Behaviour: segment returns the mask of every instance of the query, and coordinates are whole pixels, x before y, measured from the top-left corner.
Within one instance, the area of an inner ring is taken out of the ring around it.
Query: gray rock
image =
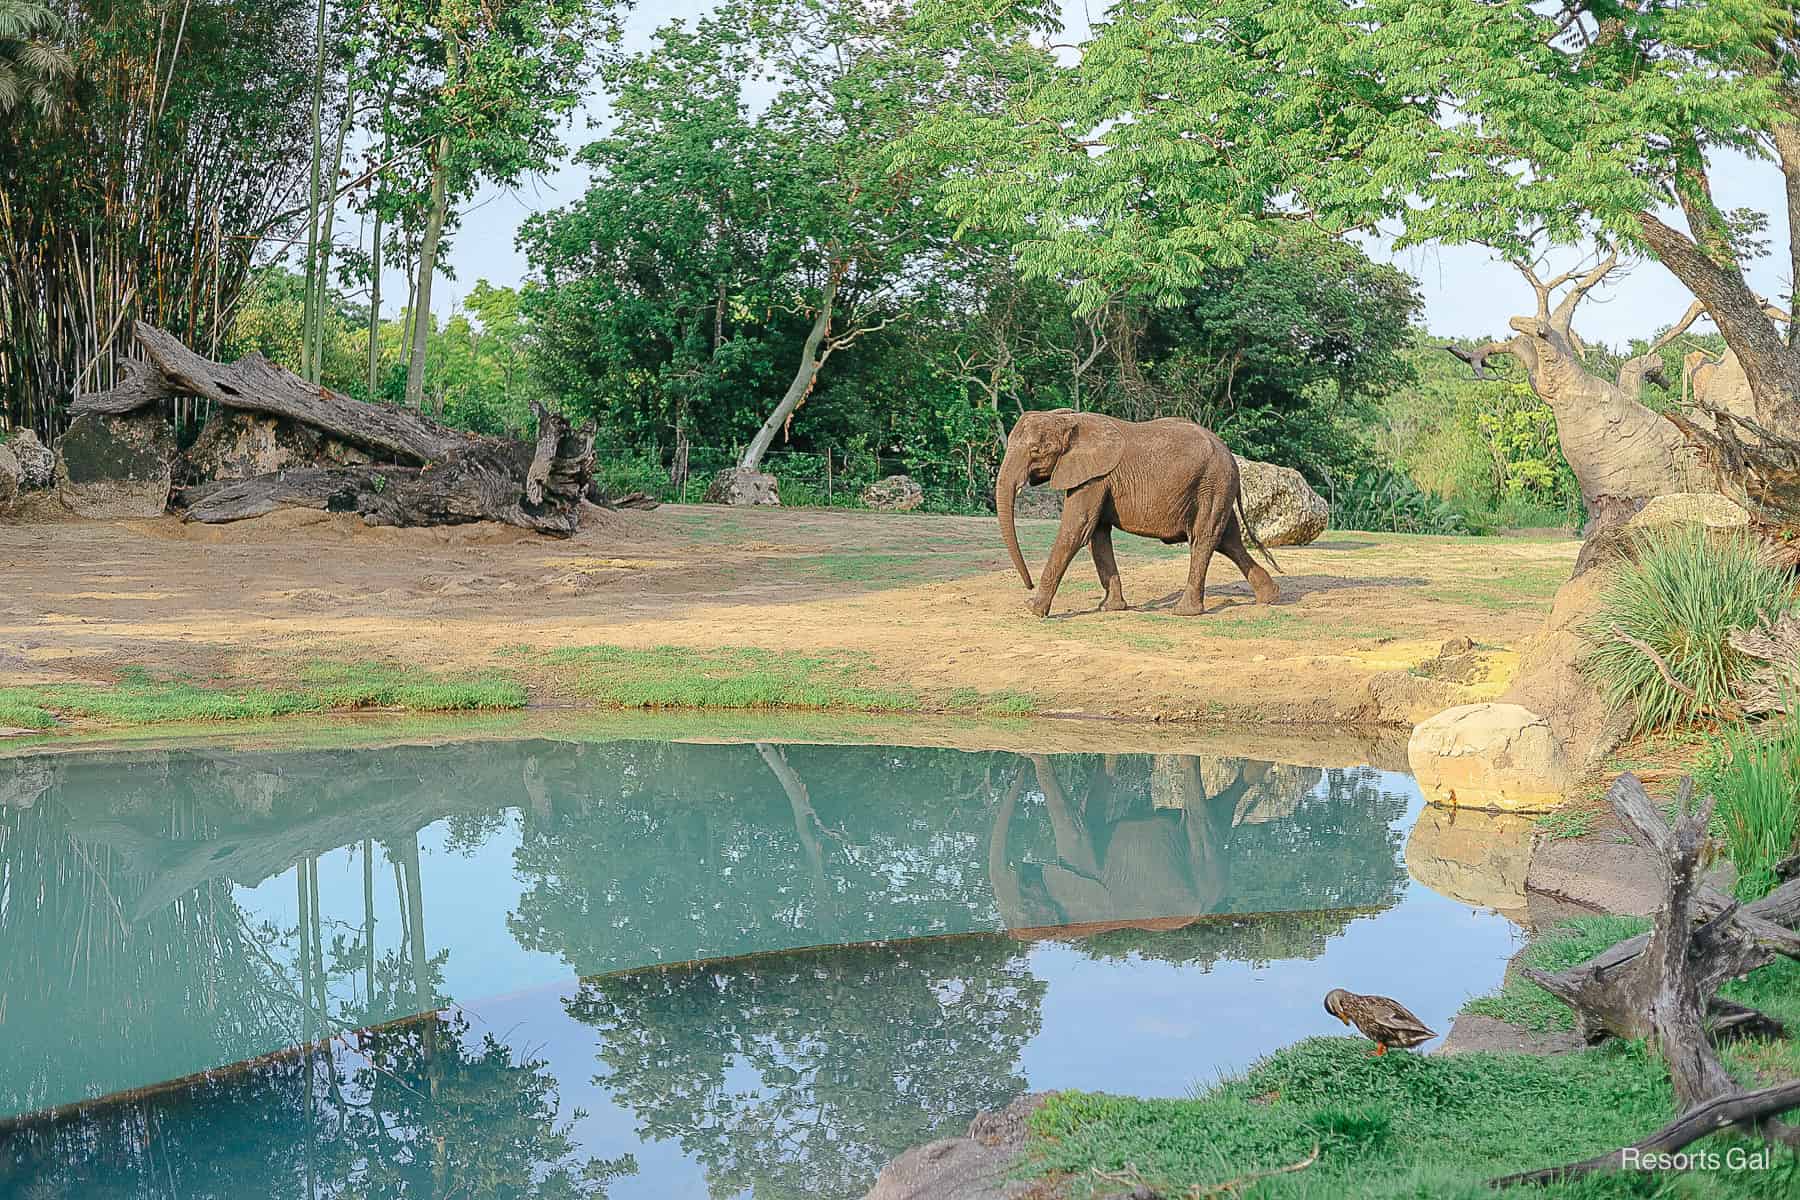
[[[1048,1092],[1022,1095],[998,1113],[978,1113],[963,1137],[945,1139],[907,1150],[885,1167],[864,1200],[1021,1200],[1039,1189],[1028,1181],[1007,1180],[1006,1176],[1025,1143],[1029,1118],[1046,1100]]]
[[[366,452],[292,420],[235,410],[221,410],[208,421],[193,445],[184,452],[178,465],[178,476],[183,484],[246,479],[288,468],[303,467],[324,468],[367,463],[372,460]]]
[[[882,511],[911,511],[921,506],[925,500],[921,486],[909,476],[904,474],[896,474],[874,482],[861,492],[861,501],[869,508]]]
[[[704,502],[740,506],[780,506],[777,481],[773,475],[736,468],[728,468],[719,472],[709,484],[703,496]]]
[[[23,470],[19,461],[5,444],[0,444],[0,515],[10,511],[22,490]]]
[[[56,444],[56,490],[63,505],[79,516],[95,519],[149,517],[163,514],[169,498],[176,444],[167,423],[156,413],[117,416],[89,413],[78,416]]]
[[[1580,1051],[1586,1044],[1576,1032],[1558,1030],[1537,1032],[1485,1015],[1464,1013],[1457,1016],[1444,1040],[1432,1053],[1438,1055],[1449,1055],[1484,1052],[1511,1052],[1545,1056]]]
[[[55,455],[39,439],[35,431],[29,428],[15,429],[6,446],[21,466],[20,489],[28,491],[45,490],[53,486],[55,479]]]
[[[1258,541],[1269,547],[1306,545],[1319,537],[1329,526],[1330,510],[1328,503],[1313,490],[1297,470],[1235,456],[1239,469],[1243,511]]]

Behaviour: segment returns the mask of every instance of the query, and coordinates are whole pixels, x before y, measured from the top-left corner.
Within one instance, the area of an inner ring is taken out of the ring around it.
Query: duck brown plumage
[[[1394,999],[1381,996],[1356,994],[1339,988],[1328,993],[1323,1001],[1326,1011],[1348,1025],[1352,1025],[1377,1044],[1375,1055],[1381,1055],[1389,1048],[1412,1048],[1437,1035],[1416,1016]]]

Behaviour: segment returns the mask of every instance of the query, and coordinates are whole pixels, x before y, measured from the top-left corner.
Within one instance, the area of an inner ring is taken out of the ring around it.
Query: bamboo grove
[[[31,94],[45,102],[15,105],[0,121],[0,426],[31,426],[49,438],[59,433],[74,392],[111,387],[137,319],[169,331],[212,357],[230,348],[233,321],[261,267],[287,260],[306,280],[300,373],[318,380],[323,356],[323,313],[337,294],[366,300],[372,374],[377,360],[383,257],[408,269],[408,306],[430,312],[431,283],[455,230],[458,207],[484,182],[510,183],[559,155],[561,125],[582,96],[596,52],[609,43],[606,0],[512,0],[478,5],[443,0],[1,0],[0,55],[9,47],[7,28],[31,31],[33,61],[65,64]],[[427,329],[412,337],[408,400],[418,404]]]

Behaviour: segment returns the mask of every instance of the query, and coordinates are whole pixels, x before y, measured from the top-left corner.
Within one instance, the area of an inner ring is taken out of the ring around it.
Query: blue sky
[[[434,289],[434,309],[450,312],[481,278],[498,285],[516,285],[526,276],[527,264],[513,243],[517,229],[529,215],[565,205],[580,195],[587,183],[586,169],[565,165],[511,189],[485,189],[466,209],[447,256],[457,278],[439,280]],[[1486,336],[1504,333],[1508,317],[1531,309],[1531,292],[1514,271],[1480,247],[1424,247],[1397,253],[1378,243],[1370,252],[1399,266],[1418,279],[1426,304],[1426,322],[1433,332],[1448,336]],[[1584,305],[1577,327],[1587,339],[1617,346],[1678,319],[1690,301],[1687,291],[1656,262],[1643,262],[1616,273],[1613,284],[1594,293]],[[1752,266],[1753,284],[1773,300],[1787,294],[1783,182],[1774,165],[1733,156],[1715,163],[1715,195],[1723,208],[1751,207],[1771,214],[1771,255]],[[645,46],[654,30],[673,18],[695,16],[711,7],[713,0],[640,0],[627,21],[627,45]],[[569,147],[577,148],[592,138],[591,125],[606,118],[605,100],[596,92],[564,136]],[[1086,27],[1085,11],[1100,0],[1063,0],[1072,30]],[[1555,274],[1580,259],[1578,250],[1560,251],[1546,263],[1546,274]],[[384,291],[396,309],[406,296],[406,282],[396,274],[384,282]]]

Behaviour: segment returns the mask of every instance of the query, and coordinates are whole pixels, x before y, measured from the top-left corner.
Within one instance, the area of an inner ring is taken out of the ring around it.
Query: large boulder
[[[157,516],[166,511],[177,444],[166,422],[156,413],[117,416],[86,412],[75,419],[56,445],[56,486],[59,499],[72,513],[95,520]]]
[[[733,467],[721,470],[708,485],[703,497],[704,502],[737,506],[780,505],[776,478],[772,475]]]
[[[1746,528],[1750,522],[1747,511],[1729,498],[1719,493],[1672,493],[1651,498],[1624,524],[1638,529],[1693,525],[1713,529]]]
[[[1458,706],[1433,715],[1415,727],[1408,746],[1408,761],[1426,799],[1433,803],[1498,811],[1545,812],[1562,806],[1577,776],[1546,718],[1517,703],[1486,702]]]
[[[1330,505],[1313,490],[1297,470],[1237,457],[1243,512],[1257,540],[1269,547],[1306,545],[1318,537],[1329,527]]]
[[[20,488],[25,491],[47,490],[55,484],[55,455],[39,439],[35,431],[28,428],[15,429],[6,446],[20,466]]]
[[[23,488],[22,483],[23,470],[18,460],[4,443],[0,443],[0,514],[4,514],[11,510]]]
[[[1048,1092],[1021,1095],[999,1112],[979,1112],[964,1135],[913,1147],[886,1165],[864,1200],[1022,1200],[1043,1193],[1035,1182],[1008,1178],[1027,1141],[1029,1120],[1047,1098]]]
[[[864,505],[874,510],[906,512],[916,509],[924,503],[924,493],[919,484],[908,475],[896,474],[877,481],[867,486],[861,493],[861,499]]]
[[[323,468],[370,463],[369,454],[307,425],[286,419],[227,408],[214,415],[205,425],[195,442],[181,456],[177,472],[181,484],[247,479],[289,468]]]

